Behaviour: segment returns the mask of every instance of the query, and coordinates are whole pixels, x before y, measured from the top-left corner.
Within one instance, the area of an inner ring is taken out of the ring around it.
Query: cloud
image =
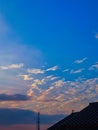
[[[29,96],[33,96],[34,100],[36,98],[37,100],[38,96],[40,96],[43,91],[48,89],[48,86],[49,88],[51,84],[55,82],[54,81],[59,77],[55,77],[51,75],[50,76],[44,77],[41,79],[34,79],[31,85],[31,88],[28,90],[27,95]]]
[[[91,70],[98,70],[98,62],[95,62],[97,63],[93,65],[88,69]]]
[[[53,115],[55,114],[51,115],[43,114],[45,115],[41,115],[41,118],[42,124],[51,124],[58,121],[59,120],[65,117],[66,116],[68,115],[58,114]]]
[[[30,100],[30,97],[26,96],[26,95],[17,94],[13,95],[1,94],[0,95],[0,101],[23,101]]]
[[[14,107],[38,111],[38,109],[43,113],[53,114],[56,113],[68,113],[72,111],[72,109],[78,110],[90,101],[94,101],[94,100],[98,99],[98,80],[93,78],[93,79],[86,80],[68,81],[59,77],[62,80],[58,80],[58,76],[55,76],[51,74],[50,76],[47,75],[47,71],[50,71],[54,73],[60,67],[56,66],[52,66],[54,67],[47,68],[45,67],[42,69],[35,68],[27,69],[28,74],[24,74],[26,73],[25,67],[21,72],[18,73],[24,73],[23,78],[26,82],[28,79],[28,83],[23,81],[19,77],[15,77],[15,73],[11,73],[11,74],[7,73],[7,71],[3,71],[3,72],[0,76],[4,85],[0,84],[0,90],[1,92],[1,86],[5,87],[2,87],[2,90],[6,89],[8,91],[13,92],[10,94],[17,92],[17,91],[23,93],[27,92],[27,98],[25,98],[18,96],[0,95],[4,98],[3,99],[0,103],[0,107]],[[0,48],[0,56],[1,54],[0,60],[2,64],[1,63],[0,69],[4,70],[11,69],[17,69],[23,67],[22,63],[26,63],[28,67],[27,63],[31,63],[30,67],[31,65],[38,66],[42,66],[43,62],[43,56],[41,52],[37,49],[32,47],[31,49],[29,46],[23,46],[18,40],[18,44],[16,38],[11,38],[15,34],[9,36],[10,29],[4,21],[3,20],[1,24],[0,22],[0,32],[1,30],[0,37],[0,45],[3,44]],[[87,60],[86,56],[85,58],[78,60],[77,59],[74,63],[78,64],[82,63]],[[77,70],[71,70],[71,73],[79,73],[84,70],[79,70],[75,69]],[[34,57],[32,63],[31,60],[31,56],[33,56]],[[8,45],[4,46],[3,47],[4,43],[9,43]],[[11,64],[14,63],[21,63],[21,65],[17,64]],[[68,69],[64,69],[65,72],[69,71]],[[14,42],[16,42],[16,46],[13,45]],[[31,96],[29,101],[28,98],[29,96]],[[6,35],[4,38],[1,37],[5,35]],[[29,50],[27,55],[27,50]],[[36,75],[38,74],[43,74],[41,75]],[[32,76],[32,74],[36,74]],[[69,78],[71,78],[70,75]],[[1,18],[0,21],[1,23]],[[5,65],[7,66],[2,66]],[[23,102],[18,102],[21,101]]]
[[[63,72],[68,72],[69,70],[70,69],[67,69],[63,70]]]
[[[3,36],[6,34],[7,34],[11,31],[11,27],[10,29],[9,27],[5,21],[4,18],[0,12],[0,35]]]
[[[88,58],[86,56],[85,58],[78,60],[74,61],[75,64],[80,64],[87,60]]]
[[[26,74],[22,75],[18,75],[23,77],[23,80],[27,81],[32,80],[33,80],[33,77],[30,77],[30,75]]]
[[[5,125],[3,126],[7,125],[22,124],[33,124],[34,117],[34,113],[32,111],[19,109],[13,109],[9,108],[11,109],[4,108],[6,109],[3,108],[1,109],[0,110],[0,117],[3,117],[1,118],[0,119],[0,125]]]
[[[55,77],[51,75],[49,76],[48,76],[45,78],[52,80],[50,81],[57,79],[59,77]]]
[[[37,99],[38,97],[39,96],[40,96],[42,90],[39,88],[46,83],[45,82],[44,80],[40,80],[36,79],[36,81],[35,79],[31,86],[29,90],[27,91],[27,95],[32,97],[33,99]]]
[[[54,83],[56,87],[61,87],[65,85],[64,79],[60,80],[59,80]]]
[[[5,66],[0,66],[0,69],[3,70],[14,69],[18,69],[23,67],[25,65],[22,63],[18,64],[13,64]]]
[[[46,79],[40,79],[42,80],[36,79],[35,78],[34,83],[38,85],[42,85],[46,83],[45,80]]]
[[[34,79],[31,85],[31,88],[28,90],[27,95],[29,96],[33,96],[34,99],[41,95],[41,92],[45,89],[47,89],[47,87],[46,87],[48,83],[49,83],[50,86],[51,81],[49,82],[50,79],[46,78],[48,77],[45,77],[41,79]]]
[[[52,67],[47,69],[46,71],[54,71],[58,69],[58,66],[54,66]]]
[[[71,70],[70,73],[72,74],[76,74],[80,73],[85,69],[83,68],[76,70]]]
[[[35,69],[30,69],[26,70],[29,72],[27,73],[36,74],[44,74],[46,72],[44,70],[40,69],[33,68]]]
[[[96,39],[98,39],[98,33],[96,33],[95,36]]]
[[[21,124],[19,125],[26,124],[24,125],[29,124],[36,125],[35,123],[36,121],[37,113],[33,111],[20,109],[17,109],[13,108],[15,109],[9,108],[4,108],[0,109],[0,117],[3,117],[1,118],[0,119],[0,125],[5,126],[17,125]],[[56,122],[65,116],[66,115],[61,114],[51,115],[44,114],[40,114],[41,124],[41,125],[44,124],[54,124],[52,123]]]
[[[32,84],[36,86],[34,86],[30,89],[31,93],[31,101],[35,103],[32,104],[36,104],[34,108],[34,110],[38,108],[40,109],[41,113],[49,113],[47,114],[56,113],[70,113],[72,110],[73,109],[77,111],[81,109],[86,106],[88,102],[96,101],[98,97],[98,78],[86,79],[78,78],[80,79],[78,79],[74,81],[66,81],[65,79],[59,80],[56,81],[51,84],[50,85],[47,89],[44,90],[43,88],[43,84],[42,83],[42,87],[38,85]],[[33,107],[31,104],[31,108]],[[51,105],[51,106],[49,105],[50,103]],[[38,107],[37,105],[38,103]]]
[[[23,95],[28,88],[29,84],[30,84],[32,79],[31,74],[29,77],[29,75],[26,70],[27,70],[26,66],[30,66],[28,67],[35,66],[42,66],[42,65],[44,61],[44,56],[40,49],[39,49],[34,46],[29,44],[23,43],[23,41],[21,38],[21,36],[17,35],[12,27],[8,23],[4,18],[2,14],[0,14],[0,93],[3,89],[4,92],[8,94],[10,92],[12,93],[10,94],[19,93],[23,93]],[[23,78],[24,80],[18,76],[16,76],[20,74],[26,74],[28,75],[24,75]],[[28,82],[24,82],[27,80],[28,80]],[[25,64],[25,68],[24,66]],[[34,58],[31,58],[32,57]]]

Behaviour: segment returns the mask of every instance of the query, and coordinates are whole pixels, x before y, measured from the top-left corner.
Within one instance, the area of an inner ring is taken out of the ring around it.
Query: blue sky
[[[90,102],[97,101],[98,97],[98,7],[97,9],[98,1],[96,0],[84,0],[80,1],[76,0],[48,0],[50,1],[43,0],[39,0],[35,1],[31,0],[8,0],[0,0],[0,94],[4,94],[8,96],[18,94],[25,95],[30,97],[27,101],[23,101],[19,102],[12,100],[5,100],[0,101],[0,107],[25,109],[35,111],[39,111],[43,114],[66,114],[70,113],[73,108],[77,111],[80,110],[84,107]],[[49,105],[51,102],[51,106]]]

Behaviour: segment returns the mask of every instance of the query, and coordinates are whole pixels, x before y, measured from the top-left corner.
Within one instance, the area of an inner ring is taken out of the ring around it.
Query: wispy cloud
[[[39,69],[33,68],[35,69],[30,69],[26,70],[29,72],[27,73],[36,74],[44,74],[45,72],[45,70]]]
[[[70,69],[67,69],[63,70],[63,72],[68,72],[69,70]]]
[[[85,69],[83,68],[76,70],[71,70],[70,73],[72,74],[76,74],[80,73]]]
[[[54,71],[58,69],[58,66],[54,66],[52,67],[47,69],[46,71]]]
[[[86,56],[85,58],[78,60],[74,61],[75,64],[80,64],[87,60],[88,58]]]
[[[96,32],[95,37],[97,40],[98,38],[98,32]]]
[[[31,75],[25,74],[24,75],[20,75],[18,76],[22,76],[25,81],[33,80],[33,77],[29,76]]]
[[[95,62],[97,63],[93,65],[88,69],[91,70],[98,70],[98,62]]]
[[[58,78],[59,77],[55,77],[51,75],[49,76],[48,76],[45,78],[52,80],[54,80]]]
[[[25,65],[22,63],[18,64],[13,64],[5,66],[0,66],[0,69],[3,70],[14,69],[18,69],[23,67]]]

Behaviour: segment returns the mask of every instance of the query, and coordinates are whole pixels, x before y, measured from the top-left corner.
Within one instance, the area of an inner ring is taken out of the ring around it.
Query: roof
[[[64,127],[67,128],[71,127],[69,128],[74,127],[84,127],[82,128],[87,127],[85,128],[90,127],[90,128],[93,127],[98,126],[98,102],[94,102],[96,103],[91,103],[85,108],[79,112],[70,114],[70,115],[65,118],[54,125],[51,127],[47,129],[50,130],[56,130],[54,129],[59,130],[59,129]]]
[[[46,130],[54,130],[54,129],[59,127],[64,124],[68,124],[66,123],[69,122],[73,117],[77,115],[77,114],[79,112],[73,113],[63,119],[55,124]]]

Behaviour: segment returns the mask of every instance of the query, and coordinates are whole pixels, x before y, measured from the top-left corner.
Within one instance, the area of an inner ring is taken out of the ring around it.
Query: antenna
[[[37,130],[40,130],[40,112],[38,112],[37,115],[37,123],[36,121],[37,125]]]
[[[76,111],[72,110],[72,114]]]

